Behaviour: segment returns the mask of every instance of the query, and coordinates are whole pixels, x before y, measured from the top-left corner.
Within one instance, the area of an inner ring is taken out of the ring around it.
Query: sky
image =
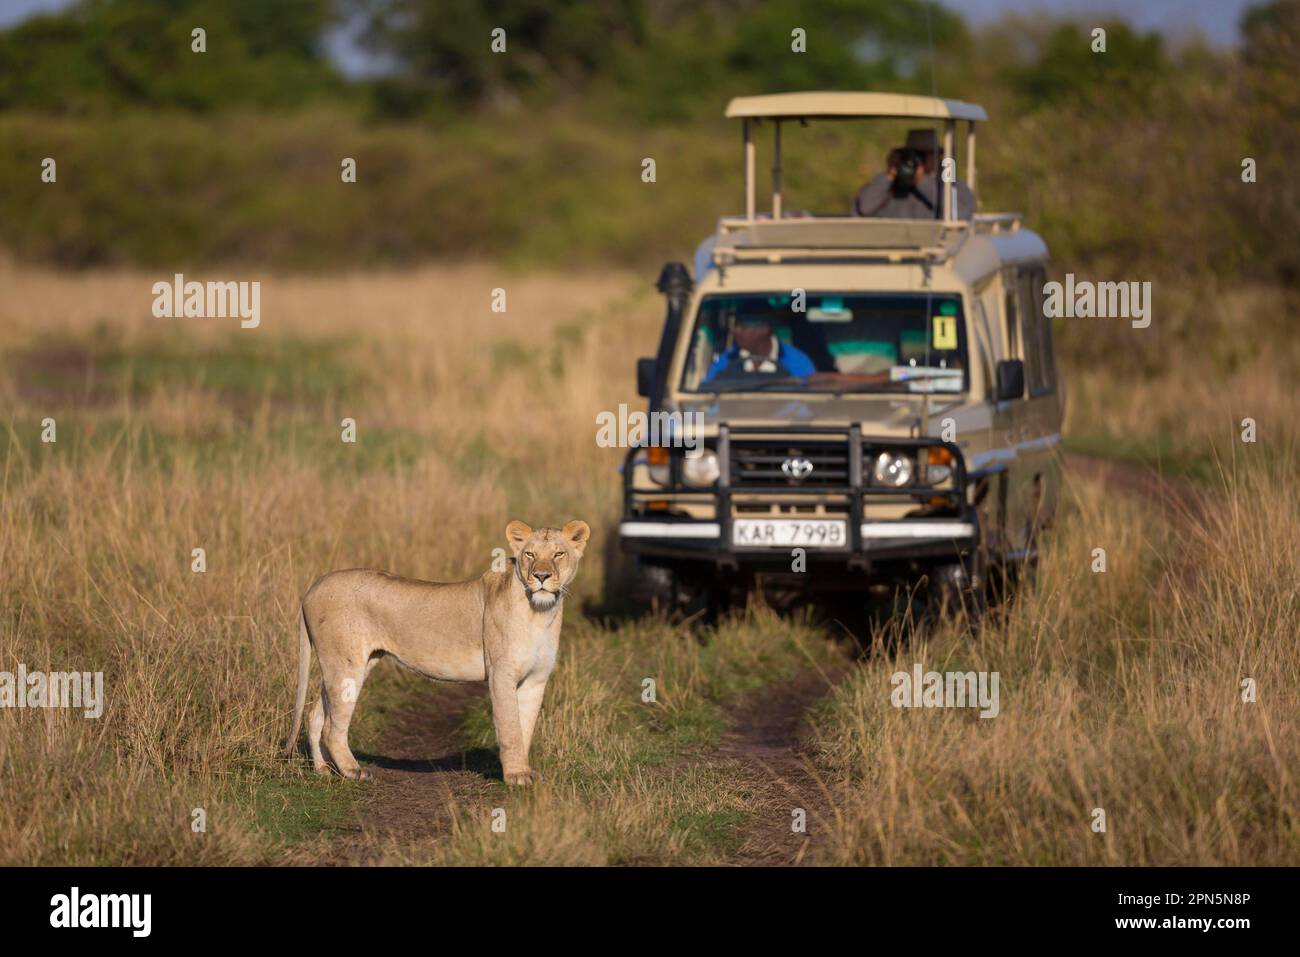
[[[1260,0],[1129,0],[1123,3],[1112,0],[949,0],[945,6],[962,14],[970,23],[979,24],[994,20],[1009,12],[1032,15],[1036,11],[1085,19],[1091,15],[1100,19],[1114,17],[1126,20],[1144,31],[1156,30],[1173,38],[1179,38],[1198,32],[1217,45],[1233,45],[1239,40],[1238,23],[1245,10]]]
[[[997,19],[1007,13],[1030,15],[1041,12],[1084,19],[1095,17],[1100,20],[1115,17],[1126,20],[1143,31],[1157,30],[1175,40],[1199,33],[1216,45],[1234,45],[1238,39],[1237,25],[1244,10],[1259,0],[1099,0],[943,0],[939,0],[948,8],[960,13],[974,26]],[[357,75],[369,72],[374,65],[368,56],[350,40],[346,31],[341,30],[327,40],[327,48],[346,74]],[[0,0],[0,28],[19,21],[34,13],[55,11],[69,5],[72,0]]]

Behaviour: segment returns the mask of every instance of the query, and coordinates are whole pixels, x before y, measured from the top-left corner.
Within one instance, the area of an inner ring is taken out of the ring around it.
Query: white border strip
[[[974,523],[964,522],[948,522],[904,520],[889,522],[870,522],[861,524],[861,535],[863,539],[956,539],[973,537],[975,532]]]
[[[967,464],[968,470],[977,471],[995,462],[1006,461],[1013,461],[1020,455],[1050,448],[1061,441],[1061,436],[1058,432],[1047,436],[1025,441],[1011,447],[991,449],[971,455]]]
[[[658,538],[719,538],[721,532],[720,525],[716,523],[700,522],[645,522],[630,521],[621,523],[620,532],[623,537]]]
[[[968,522],[946,522],[901,520],[897,521],[862,523],[860,530],[863,539],[958,539],[974,537],[975,526]],[[654,522],[630,521],[621,523],[620,532],[623,537],[695,539],[720,537],[720,527],[717,523],[703,522]]]

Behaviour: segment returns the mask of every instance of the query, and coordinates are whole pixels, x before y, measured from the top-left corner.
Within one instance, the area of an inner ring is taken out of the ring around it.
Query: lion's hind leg
[[[363,663],[345,660],[334,661],[328,664],[322,659],[322,673],[323,733],[320,738],[330,760],[342,776],[355,780],[368,780],[371,775],[360,767],[348,744],[348,729],[365,679],[378,659],[371,656]],[[313,711],[312,719],[314,726],[318,715]]]
[[[309,719],[308,730],[308,740],[313,767],[318,773],[328,773],[328,767],[321,748],[321,743],[325,720],[323,695],[317,699]]]

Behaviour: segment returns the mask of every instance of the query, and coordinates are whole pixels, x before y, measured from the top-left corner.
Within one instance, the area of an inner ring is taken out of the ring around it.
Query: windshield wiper
[[[731,387],[723,388],[714,387],[715,392],[766,391],[776,387],[783,387],[795,383],[804,383],[804,379],[797,377],[784,377],[776,379],[768,379],[740,382]]]

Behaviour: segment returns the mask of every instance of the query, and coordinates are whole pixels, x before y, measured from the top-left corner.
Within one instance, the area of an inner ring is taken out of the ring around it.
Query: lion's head
[[[578,565],[590,536],[590,528],[585,522],[578,520],[568,522],[562,529],[550,528],[533,529],[523,522],[514,520],[505,527],[507,540],[514,554],[516,575],[523,585],[531,607],[536,611],[550,610],[567,592],[567,587],[576,576]]]

